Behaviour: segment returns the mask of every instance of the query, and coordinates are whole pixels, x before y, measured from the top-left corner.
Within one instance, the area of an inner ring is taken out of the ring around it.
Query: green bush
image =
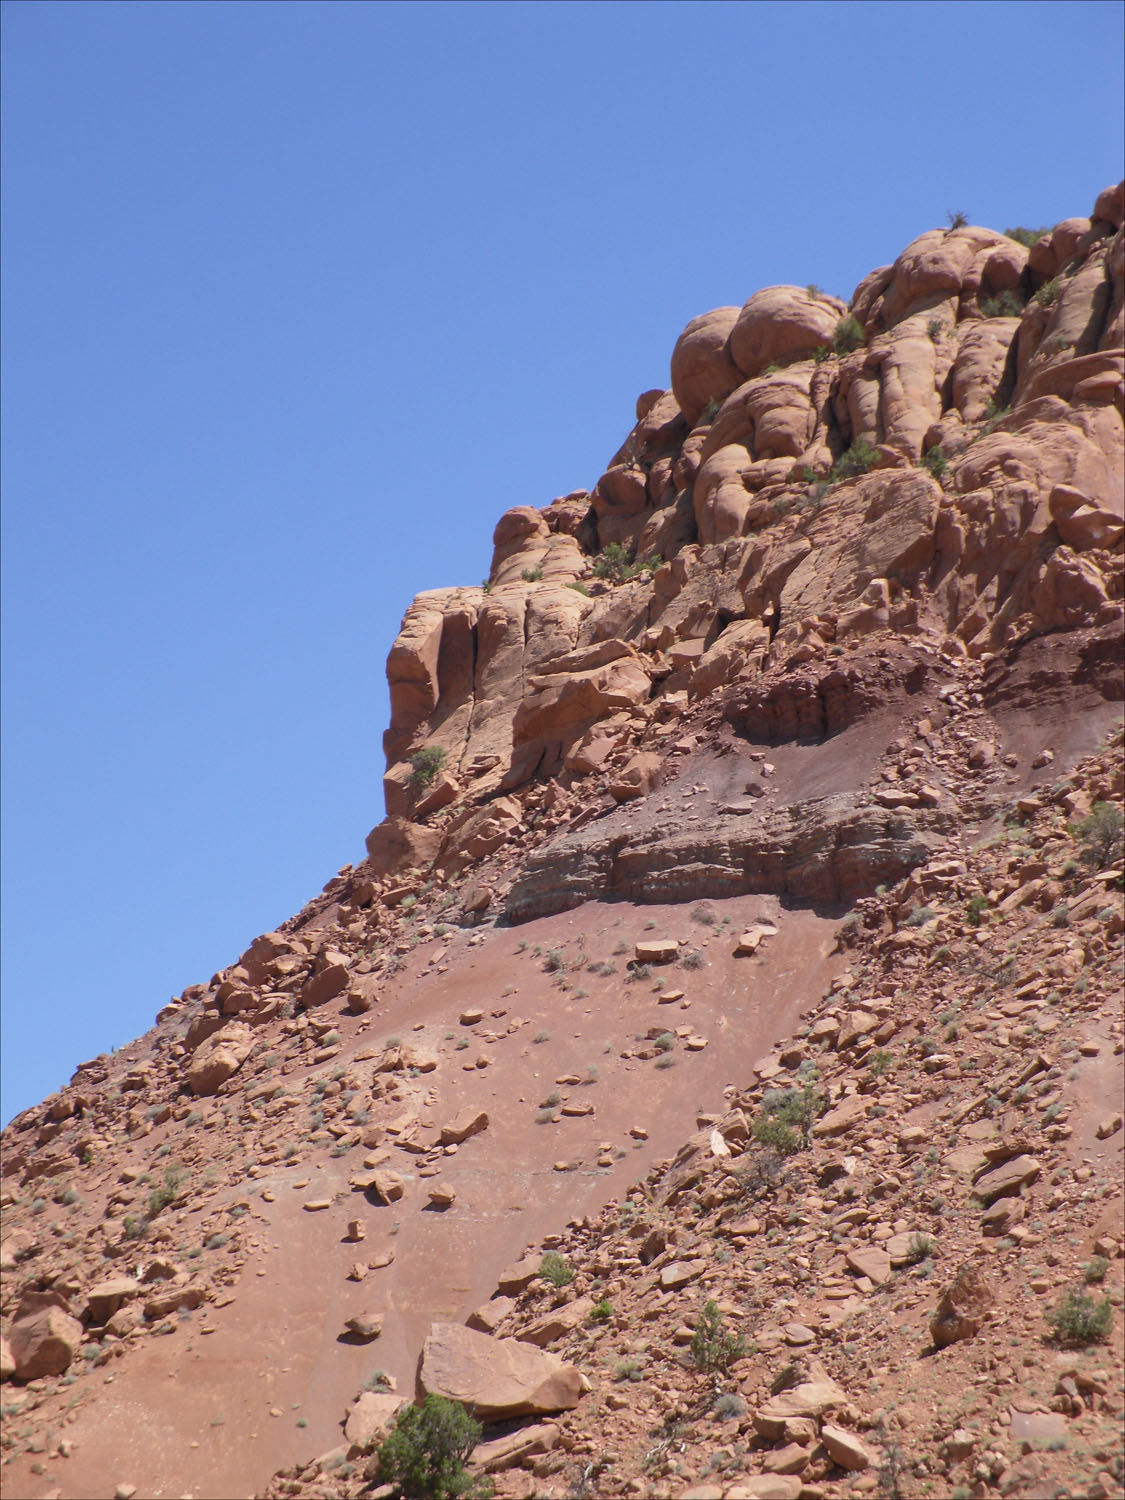
[[[837,460],[831,471],[830,477],[833,483],[854,478],[866,473],[878,462],[879,456],[876,448],[861,437]]]
[[[1085,1266],[1084,1277],[1087,1284],[1097,1284],[1103,1282],[1109,1270],[1109,1261],[1107,1257],[1096,1255]]]
[[[431,745],[412,753],[409,757],[412,770],[409,780],[410,785],[418,791],[430,786],[444,766],[447,759],[447,750],[438,746]]]
[[[179,1195],[185,1174],[182,1168],[169,1166],[165,1171],[163,1184],[151,1193],[148,1204],[148,1215],[150,1219],[160,1212],[163,1208],[175,1201]]]
[[[1074,1287],[1067,1292],[1050,1315],[1050,1322],[1056,1339],[1061,1343],[1072,1345],[1085,1345],[1106,1341],[1112,1328],[1113,1316],[1112,1305],[1108,1298],[1097,1299],[1084,1292],[1080,1287]]]
[[[1058,298],[1061,290],[1058,277],[1055,277],[1043,284],[1034,294],[1034,300],[1042,307],[1052,306]]]
[[[740,1336],[735,1336],[727,1329],[722,1315],[716,1302],[709,1298],[703,1305],[693,1333],[690,1348],[692,1360],[700,1370],[713,1374],[727,1370],[731,1364],[746,1353],[746,1341]]]
[[[1084,857],[1101,869],[1120,853],[1125,831],[1125,818],[1120,807],[1113,803],[1102,801],[1094,804],[1090,814],[1078,824],[1077,832],[1084,845]]]
[[[966,215],[963,211],[953,211],[946,214],[949,229],[953,230],[967,226],[969,221]]]
[[[613,1308],[610,1300],[602,1298],[591,1310],[589,1314],[589,1322],[605,1322],[613,1315]]]
[[[979,304],[982,315],[986,318],[1003,317],[1020,317],[1024,308],[1017,294],[1009,289],[994,295],[982,298]]]
[[[833,351],[839,355],[844,355],[857,349],[865,344],[865,336],[861,325],[854,315],[848,314],[839,320],[833,335]]]
[[[593,563],[593,574],[598,578],[615,584],[631,580],[643,574],[651,574],[660,565],[659,560],[636,561],[620,543],[611,542],[604,547]]]
[[[568,1285],[574,1280],[574,1273],[565,1260],[558,1252],[552,1250],[546,1252],[542,1258],[538,1274],[541,1279],[558,1288]]]
[[[522,580],[528,582],[536,582],[541,580],[543,576],[543,570],[541,566],[530,568],[526,568],[522,570],[521,575]]]
[[[1017,227],[1005,229],[1004,233],[1006,237],[1010,238],[1030,249],[1037,241],[1050,232],[1053,226],[1044,226],[1037,228],[1018,226]]]
[[[390,1434],[378,1449],[378,1473],[381,1481],[398,1485],[406,1500],[471,1500],[491,1494],[491,1485],[469,1474],[463,1465],[480,1439],[482,1427],[468,1415],[461,1403],[430,1393],[421,1406],[411,1406],[400,1413]]]
[[[922,456],[921,465],[936,479],[940,481],[948,469],[948,459],[940,445],[936,445]]]
[[[977,894],[970,898],[968,905],[966,919],[969,926],[976,928],[980,926],[982,916],[989,908],[988,898],[981,894]]]
[[[808,1144],[813,1126],[826,1107],[826,1102],[810,1082],[800,1089],[768,1090],[763,1098],[761,1111],[751,1123],[751,1132],[758,1143],[785,1156],[794,1154]]]

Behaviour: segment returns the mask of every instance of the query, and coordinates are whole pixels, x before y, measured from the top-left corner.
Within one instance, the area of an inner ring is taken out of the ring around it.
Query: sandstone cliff
[[[1121,1491],[1122,1124],[1123,528],[1123,187],[1031,243],[970,225],[923,235],[841,301],[813,288],[773,287],[692,320],[671,350],[670,389],[645,392],[625,441],[593,488],[501,517],[488,583],[419,595],[390,653],[385,820],[368,835],[368,859],[339,871],[304,909],[161,1008],[150,1033],[95,1060],[4,1132],[0,1269],[4,1492],[49,1500],[158,1495],[389,1496],[375,1450],[402,1405],[423,1389],[459,1399],[490,1425],[472,1462],[508,1500],[597,1495],[689,1500],[1070,1496],[1104,1500]],[[1057,1321],[1066,1305],[1083,1307],[1098,1327]]]

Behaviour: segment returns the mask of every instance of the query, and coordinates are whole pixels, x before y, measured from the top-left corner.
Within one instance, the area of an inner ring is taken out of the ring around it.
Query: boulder
[[[648,795],[658,783],[662,766],[662,758],[654,752],[638,752],[629,759],[609,784],[608,790],[615,801],[621,802]]]
[[[8,1381],[15,1375],[16,1366],[10,1343],[7,1337],[0,1337],[0,1382]]]
[[[941,1348],[972,1337],[979,1331],[988,1317],[995,1302],[993,1291],[982,1271],[970,1262],[962,1266],[954,1281],[941,1297],[930,1324],[931,1336],[936,1347]]]
[[[813,1136],[822,1139],[840,1135],[851,1129],[856,1123],[865,1118],[871,1106],[871,1100],[857,1094],[846,1097],[815,1124],[812,1131]]]
[[[472,1454],[474,1467],[486,1473],[496,1473],[511,1468],[527,1467],[526,1460],[550,1451],[555,1447],[559,1437],[559,1428],[550,1422],[525,1427],[487,1443],[478,1444]]]
[[[107,1279],[90,1288],[86,1294],[86,1322],[93,1324],[105,1324],[123,1305],[141,1290],[141,1283],[134,1278],[125,1276]]]
[[[735,307],[721,307],[691,319],[677,340],[671,358],[671,387],[676,400],[689,426],[695,426],[710,402],[721,402],[744,378],[731,359],[728,348],[729,335],[739,317],[740,309]]]
[[[679,941],[672,939],[639,940],[635,945],[634,960],[640,964],[664,964],[673,962],[679,955]]]
[[[753,1426],[762,1436],[772,1440],[782,1438],[786,1424],[794,1419],[818,1418],[826,1411],[845,1403],[847,1396],[840,1386],[827,1377],[803,1382],[768,1398],[753,1414]]]
[[[372,1311],[364,1311],[345,1318],[344,1326],[345,1336],[360,1342],[370,1342],[381,1335],[383,1324],[383,1314]]]
[[[874,1450],[858,1436],[844,1428],[830,1423],[822,1423],[820,1430],[820,1439],[832,1460],[842,1468],[851,1472],[855,1472],[877,1465],[878,1457]]]
[[[514,1339],[495,1339],[457,1324],[433,1323],[424,1343],[419,1378],[423,1391],[461,1401],[479,1420],[490,1422],[525,1415],[548,1414],[575,1408],[590,1385],[579,1370],[548,1353]]]
[[[468,1107],[463,1110],[441,1130],[441,1145],[459,1144],[486,1129],[489,1124],[489,1117],[486,1111]]]
[[[562,1337],[585,1323],[594,1305],[593,1297],[581,1297],[543,1315],[517,1331],[515,1335],[517,1340],[542,1348]]]
[[[23,1382],[43,1377],[62,1374],[69,1366],[83,1341],[84,1333],[80,1322],[58,1306],[45,1306],[17,1318],[10,1329],[10,1348],[15,1377]]]
[[[223,1026],[199,1046],[192,1055],[187,1067],[187,1082],[197,1096],[212,1096],[242,1065],[254,1048],[254,1033],[244,1023],[234,1022]]]
[[[818,347],[831,347],[838,322],[846,313],[846,306],[836,298],[814,295],[804,288],[793,286],[773,286],[755,293],[743,306],[729,334],[729,351],[734,364],[747,376],[756,376],[772,363],[783,363],[798,359],[811,359]]]
[[[392,1393],[363,1391],[350,1408],[345,1422],[344,1431],[349,1447],[349,1457],[372,1452],[384,1439],[398,1413],[406,1404],[405,1397]]]
[[[1040,1169],[1038,1161],[1029,1155],[1021,1155],[1004,1162],[979,1176],[974,1180],[973,1193],[986,1207],[998,1198],[1018,1193],[1024,1183],[1032,1181],[1038,1176]]]
[[[313,1008],[327,1002],[346,990],[349,982],[349,972],[343,961],[326,963],[319,968],[302,988],[300,995],[301,1001],[305,1008]]]

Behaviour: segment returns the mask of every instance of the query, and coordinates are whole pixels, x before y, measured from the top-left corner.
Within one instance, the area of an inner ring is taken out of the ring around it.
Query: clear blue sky
[[[775,282],[816,283],[847,297],[860,277],[955,209],[996,228],[1088,213],[1099,190],[1121,174],[1121,9],[1116,3],[626,4],[103,3],[8,0],[3,7],[3,433],[4,979],[3,1118],[64,1083],[77,1062],[137,1035],[171,994],[219,969],[363,853],[363,835],[380,818],[385,654],[414,591],[482,578],[499,514],[592,483],[629,428],[635,395],[666,380],[671,344],[689,317]]]

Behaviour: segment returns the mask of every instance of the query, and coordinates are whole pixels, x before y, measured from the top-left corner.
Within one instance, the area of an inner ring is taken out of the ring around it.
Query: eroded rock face
[[[368,838],[374,874],[435,866],[453,874],[519,832],[526,788],[555,777],[563,800],[585,778],[610,773],[613,798],[641,798],[664,774],[636,734],[654,716],[736,690],[742,716],[727,714],[740,733],[773,741],[831,736],[901,689],[861,653],[889,636],[953,641],[972,658],[1009,649],[1042,634],[1103,626],[1123,613],[1125,246],[1117,187],[1101,194],[1090,218],[1064,221],[1031,249],[979,225],[928,231],[860,283],[849,306],[812,288],[772,287],[691,320],[672,349],[670,390],[650,389],[637,399],[635,424],[590,492],[577,491],[544,507],[516,506],[499,519],[489,587],[427,591],[410,606],[388,661],[393,717],[386,739],[388,820]],[[787,891],[858,890],[859,872],[838,852],[814,878],[766,862]],[[408,756],[426,746],[446,752],[441,776],[423,795],[415,785]],[[730,858],[702,856],[716,888],[728,889]],[[629,578],[631,555],[653,566]],[[563,864],[589,864],[567,846]]]
[[[434,1323],[424,1344],[419,1379],[423,1391],[460,1401],[481,1421],[494,1421],[525,1415],[547,1414],[573,1409],[590,1386],[580,1371],[547,1352],[515,1339],[495,1339],[458,1324]]]
[[[869,893],[877,884],[893,882],[930,857],[940,841],[937,814],[929,815],[933,831],[925,829],[922,815],[861,806],[850,796],[839,796],[778,810],[754,825],[736,815],[702,821],[689,831],[608,836],[599,829],[582,830],[528,857],[508,896],[506,913],[514,923],[573,908],[589,900],[617,897],[640,903],[676,902],[768,892],[787,895],[798,901],[831,905]]]

